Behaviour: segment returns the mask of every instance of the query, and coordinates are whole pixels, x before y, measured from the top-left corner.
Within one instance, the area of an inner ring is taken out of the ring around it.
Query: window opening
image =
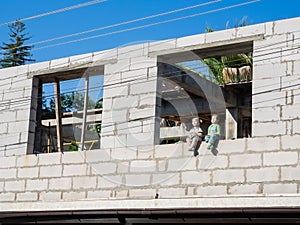
[[[103,83],[104,81],[103,70],[95,70],[93,74],[88,76],[89,81],[87,86],[85,86],[87,78],[75,72],[70,75],[70,71],[66,76],[64,73],[39,76],[38,104],[37,108],[35,140],[34,145],[34,153],[48,153],[62,151],[69,151],[88,150],[100,148],[101,119],[103,96]],[[60,105],[60,110],[58,114],[56,105],[57,102],[55,90],[55,85],[58,85],[58,89],[57,98],[59,95]],[[58,135],[59,123],[57,119],[58,115],[61,117],[61,148]],[[86,120],[84,121],[85,109],[84,111],[85,94],[87,94]]]

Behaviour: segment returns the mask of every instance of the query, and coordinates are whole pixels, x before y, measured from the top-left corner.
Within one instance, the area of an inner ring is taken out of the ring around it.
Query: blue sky
[[[131,44],[149,41],[153,41],[186,36],[205,32],[206,25],[216,30],[226,29],[226,25],[232,27],[246,15],[250,24],[255,24],[270,21],[295,17],[299,16],[299,0],[287,0],[283,1],[267,0],[261,0],[255,3],[224,10],[220,9],[242,3],[250,2],[252,0],[223,0],[208,5],[125,25],[97,31],[86,34],[58,40],[41,44],[36,44],[32,52],[33,58],[38,62],[80,54],[108,49]],[[76,33],[120,23],[166,12],[199,4],[213,1],[209,0],[106,0],[106,1],[91,5],[51,15],[25,21],[27,30],[32,38],[27,44],[43,41]],[[1,0],[1,7],[0,24],[18,19],[25,18],[75,5],[92,1],[90,0],[45,0],[41,1],[33,0]],[[109,33],[164,21],[199,13],[206,13],[212,10],[219,10],[219,11],[172,22],[115,34],[107,35]],[[8,42],[8,29],[6,25],[0,26],[0,42]],[[79,41],[79,39],[87,38],[98,35],[105,35],[97,38],[93,38],[89,40]],[[60,45],[62,42],[75,41],[74,43]],[[52,47],[50,46],[58,44],[58,46]]]

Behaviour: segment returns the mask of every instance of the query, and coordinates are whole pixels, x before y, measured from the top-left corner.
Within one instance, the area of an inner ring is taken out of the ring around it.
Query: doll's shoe
[[[193,148],[189,148],[188,151],[195,151],[195,148],[191,147]]]
[[[208,151],[209,150],[213,149],[213,144],[212,146],[211,144],[207,146]]]

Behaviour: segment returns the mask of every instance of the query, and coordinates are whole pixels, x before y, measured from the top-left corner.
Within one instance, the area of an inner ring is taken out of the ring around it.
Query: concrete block
[[[111,160],[110,155],[110,149],[102,149],[101,147],[101,150],[97,150],[89,151],[86,152],[86,163],[91,164],[89,163],[98,162],[106,162]]]
[[[255,93],[253,93],[252,102],[252,107],[255,108],[266,107],[281,106],[286,104],[285,99],[286,99],[286,95],[285,92],[267,92],[265,93],[261,92]]]
[[[134,187],[142,186],[146,186],[150,185],[150,174],[126,174],[125,177],[125,181],[126,181],[125,185],[128,186],[136,186]]]
[[[156,170],[156,161],[150,160],[132,160],[130,163],[130,172],[135,173],[144,173],[155,172]]]
[[[61,177],[62,175],[62,165],[54,165],[49,166],[41,166],[40,168],[39,177],[41,178],[48,177],[46,178]]]
[[[156,145],[154,151],[154,155],[155,159],[168,158],[166,159],[182,157],[183,155],[183,145],[181,144],[169,144],[165,145]]]
[[[72,152],[66,152],[61,156],[62,164],[69,164],[80,163],[80,164],[85,162],[85,152],[83,151],[76,151]]]
[[[6,202],[15,201],[15,196],[16,194],[11,192],[7,193],[2,193],[1,191],[0,196],[0,202]]]
[[[18,170],[17,175],[19,179],[26,178],[37,178],[38,176],[39,168],[37,167],[27,167],[23,168],[18,168]]]
[[[25,180],[14,180],[10,181],[5,181],[4,186],[4,190],[7,192],[24,192],[25,190]]]
[[[29,129],[29,124],[28,120],[26,121],[17,121],[13,123],[9,123],[8,126],[8,133],[17,133],[15,132],[25,131],[25,132],[29,130],[28,127]]]
[[[5,148],[5,156],[14,156],[25,155],[27,152],[28,143],[18,144],[16,145],[17,142],[11,144],[15,144],[13,145],[6,145]],[[1,141],[1,137],[0,139]]]
[[[94,175],[102,175],[111,174],[115,174],[117,170],[117,165],[119,165],[115,162],[98,162],[100,163],[95,163],[89,164],[89,165],[91,169],[91,174]]]
[[[179,48],[192,46],[196,45],[200,45],[205,43],[205,34],[197,34],[199,35],[185,36],[187,37],[177,38],[176,41],[176,47]]]
[[[117,53],[118,49],[116,48],[107,50],[103,51],[95,52],[93,54],[93,62],[95,63],[103,61],[117,59]]]
[[[205,35],[205,43],[207,44],[211,43],[224,41],[231,40],[236,38],[236,29],[229,29],[225,30],[218,31],[207,33]]]
[[[133,199],[138,198],[147,199],[154,198],[154,197],[156,194],[156,189],[152,188],[143,188],[138,189],[130,189],[129,192],[129,198]]]
[[[65,58],[55,59],[50,61],[50,69],[55,69],[64,67],[68,67],[69,65],[69,57],[67,57]]]
[[[286,130],[286,122],[280,121],[276,121],[278,122],[271,122],[257,123],[253,123],[252,126],[252,135],[253,137],[274,136],[281,135],[285,135],[287,131]]]
[[[0,175],[1,179],[5,180],[10,179],[16,179],[17,177],[17,169],[15,168],[8,168],[10,169],[4,168],[6,169],[0,169]]]
[[[265,24],[261,23],[263,24],[258,24],[252,25],[241,27],[236,28],[236,37],[239,38],[252,36],[257,35],[261,35],[265,34]]]
[[[106,72],[105,70],[104,81],[105,89],[114,88],[120,86],[121,80],[121,72],[110,73],[106,73]],[[107,69],[108,71],[112,69]],[[113,97],[112,95],[111,97]]]
[[[193,157],[194,158],[189,157],[185,157],[185,158],[174,159],[170,158],[168,161],[168,163],[167,170],[170,171],[177,171],[177,172],[181,171],[196,170],[197,166],[197,158]]]
[[[157,58],[151,58],[143,56],[139,56],[141,57],[137,57],[131,58],[130,63],[130,70],[137,70],[146,68],[155,67],[157,64]]]
[[[300,116],[298,112],[300,104],[293,104],[295,105],[290,105],[282,106],[282,118],[283,120],[300,119]]]
[[[181,197],[186,196],[186,192],[184,187],[173,188],[169,187],[167,188],[161,188],[158,190],[159,194],[159,196],[161,196],[163,198],[177,197]]]
[[[50,61],[44,61],[46,62],[42,62],[30,64],[28,66],[28,70],[30,73],[35,72],[47,70],[49,70],[50,66]]]
[[[44,191],[40,193],[39,194],[39,200],[45,202],[56,202],[61,200],[62,193],[59,191]]]
[[[154,150],[155,146],[139,146],[137,150],[137,159],[154,159]]]
[[[131,148],[131,147],[140,146],[145,146],[154,145],[154,134],[152,133],[132,133],[127,135],[127,146]]]
[[[171,39],[169,40],[165,40],[161,41],[151,42],[149,44],[149,50],[150,54],[152,52],[156,52],[160,51],[173,49],[176,48],[176,39]]]
[[[270,36],[266,35],[264,39],[254,41],[254,50],[258,57],[258,60],[262,60],[260,59],[266,57],[272,58],[273,56],[272,54],[268,55],[266,55],[266,52],[273,51],[274,53],[278,53],[281,49],[287,47],[287,35],[285,34],[281,34],[279,35],[272,35]],[[268,29],[270,28],[265,28]]]
[[[278,34],[294,32],[298,32],[299,30],[299,21],[300,23],[299,17],[297,17],[295,18],[287,19],[283,20],[275,21],[274,32],[274,34]]]
[[[86,164],[74,165],[70,165],[66,164],[68,165],[63,165],[63,174],[61,175],[66,176],[82,176],[87,175],[87,166]]]
[[[300,56],[299,55],[300,51],[297,47],[296,49],[294,48],[287,47],[282,49],[282,61],[295,61],[300,60]]]
[[[98,177],[98,181],[97,188],[105,189],[109,188],[110,189],[118,187],[125,184],[123,181],[123,180],[122,176],[118,175],[111,175],[107,176],[100,176]]]
[[[51,178],[53,179],[49,179],[49,190],[70,190],[72,186],[72,178]]]
[[[282,50],[281,48],[269,49],[263,49],[263,51],[259,51],[259,53],[256,48],[253,51],[253,66],[261,65],[266,64],[266,65],[271,64],[278,63],[282,63]],[[255,76],[254,77],[255,79]]]
[[[157,174],[157,173],[152,175],[152,183],[153,185],[168,186],[172,186],[179,185],[180,183],[180,174],[178,173],[167,173]]]
[[[16,158],[18,157],[14,156],[11,156],[7,157],[0,157],[0,168],[6,168],[4,169],[12,168],[16,168]]]
[[[228,168],[229,161],[228,156],[224,155],[218,155],[217,157],[212,154],[211,151],[208,151],[206,146],[203,148],[200,147],[200,150],[197,151],[201,153],[200,154],[198,160],[197,166],[199,170],[205,170],[209,169],[209,170],[213,169],[217,169]],[[190,154],[191,156],[191,153]]]
[[[104,112],[102,114],[102,119],[104,123],[109,124],[115,123],[128,121],[128,110],[127,108],[123,108],[123,109],[116,110],[116,109],[110,111]],[[105,129],[104,125],[103,128],[104,129]]]
[[[17,101],[24,102],[28,101],[28,97],[27,99],[19,96],[23,96],[23,91],[24,93],[23,87],[22,89],[12,90],[8,90],[10,91],[3,92],[3,101],[14,101],[17,99],[19,100]]]
[[[245,181],[244,172],[242,169],[229,169],[227,170],[216,170],[212,172],[212,180],[214,184],[219,183],[232,183],[230,182],[238,183],[242,183]]]
[[[245,151],[246,149],[246,139],[238,139],[234,140],[221,140],[217,148],[219,151],[219,153],[224,153],[228,154],[233,153],[241,153]]]
[[[259,97],[263,96],[264,97],[261,93],[265,93],[276,92],[280,90],[281,86],[281,78],[279,77],[275,77],[271,78],[267,78],[263,79],[257,78],[253,81],[253,93]],[[258,77],[260,76],[258,75],[257,75]]]
[[[143,128],[142,123],[141,121],[132,121],[132,122],[125,123],[127,122],[121,123],[117,123],[116,126],[116,130],[118,134],[128,134],[141,133]]]
[[[154,119],[155,115],[155,108],[150,106],[149,105],[149,109],[148,107],[146,108],[130,108],[129,111],[129,120],[146,119],[153,117]]]
[[[268,195],[278,195],[297,194],[297,185],[296,183],[292,184],[287,184],[282,183],[278,184],[263,184],[263,194]]]
[[[63,155],[59,152],[55,153],[47,154],[39,154],[38,157],[38,165],[56,165],[61,164],[61,155]]]
[[[16,196],[16,201],[28,201],[32,202],[37,200],[38,198],[38,193],[34,192],[27,192],[23,193],[17,193]]]
[[[110,85],[104,87],[103,98],[110,98],[120,96],[127,96],[129,92],[128,85],[129,84],[119,84],[121,85],[116,84],[118,85],[114,85],[110,86]],[[107,108],[104,108],[104,110],[107,110]],[[106,85],[105,83],[104,85]]]
[[[294,181],[299,182],[300,178],[300,176],[299,169],[300,169],[299,165],[296,167],[282,167],[281,170],[281,180],[284,181]]]
[[[280,118],[281,114],[281,108],[277,106],[272,106],[274,107],[255,108],[252,109],[252,116],[253,114],[252,121],[255,122],[267,122],[278,121],[282,118]]]
[[[300,135],[295,135],[291,136],[282,136],[281,139],[282,150],[297,149],[299,149],[300,143]]]
[[[276,88],[276,84],[280,83],[278,79],[275,78],[278,78],[283,77],[287,75],[287,62],[282,62],[284,63],[265,64],[260,64],[254,67],[253,68],[253,73],[255,77],[253,84],[257,85],[257,88],[263,90],[263,87],[268,90],[274,88],[272,87]],[[260,83],[260,82],[264,82],[265,83]],[[257,90],[258,92],[261,90]],[[255,88],[254,85],[253,88]]]
[[[123,97],[119,97],[113,98],[113,102],[112,107],[113,110],[116,110],[124,108],[134,108],[138,106],[139,102],[139,97],[137,96],[125,96]]]
[[[92,53],[88,53],[86,54],[77,55],[71,56],[69,58],[69,63],[71,67],[72,63],[74,65],[82,64],[88,66],[88,64],[92,62],[93,60],[93,55]]]
[[[73,200],[80,200],[85,199],[85,197],[86,193],[84,192],[79,192],[72,191],[68,192],[63,192],[62,195],[62,199],[66,201]]]
[[[114,146],[114,141],[115,137],[113,136],[104,136],[102,133],[101,136],[101,149],[105,149],[114,148],[115,144]]]
[[[262,154],[255,153],[253,154],[248,154],[230,155],[229,158],[229,167],[232,168],[238,168],[257,167],[261,167],[262,165]]]
[[[237,184],[233,185],[230,185],[228,189],[228,194],[233,195],[255,195],[260,194],[260,184]]]
[[[129,173],[129,167],[130,169],[129,162],[130,161],[121,161],[123,162],[118,162],[117,165],[117,174],[128,173]]]
[[[1,121],[2,123],[7,122],[15,122],[16,118],[16,111],[10,111],[7,110],[3,111],[0,113],[1,119],[2,117]]]
[[[110,74],[121,74],[121,72],[129,71],[130,69],[130,59],[128,58],[126,59],[119,59],[116,63],[112,64],[106,64],[105,67],[105,75]]]
[[[119,136],[115,136],[114,140],[115,148],[123,148],[127,146],[127,135],[117,135]]]
[[[181,184],[187,185],[185,184],[191,185],[195,184],[196,185],[208,184],[211,183],[211,172],[207,172],[201,171],[202,172],[194,171],[185,171],[181,172]]]
[[[26,155],[24,156],[18,156],[17,159],[17,167],[29,167],[36,166],[38,161],[38,157],[35,155]]]
[[[139,44],[132,45],[121,47],[117,49],[118,51],[118,59],[124,59],[136,57],[143,56],[145,55],[145,51],[143,50],[147,47],[143,43]]]
[[[121,81],[124,82],[133,82],[144,83],[142,82],[147,81],[147,68],[141,68],[141,69],[126,71],[121,73]]]
[[[116,148],[112,149],[111,154],[111,159],[114,160],[132,160],[137,158],[137,147],[128,148],[124,147],[125,148]]]
[[[112,98],[106,98],[104,99],[103,100],[103,108],[104,110],[108,110],[112,108]]]
[[[156,93],[150,93],[148,94],[143,94],[139,95],[139,105],[138,103],[139,108],[153,106],[157,104]]]
[[[135,83],[131,83],[130,86],[130,95],[138,95],[145,94],[156,93],[157,89],[157,81],[156,79],[152,79],[146,80],[146,79],[144,80],[139,80],[139,81]]]
[[[271,167],[269,168],[250,169],[247,169],[246,172],[246,182],[262,182],[275,181],[279,181],[279,168],[277,167]]]
[[[16,121],[23,121],[27,120],[28,121],[30,119],[29,114],[30,116],[30,111],[26,109],[27,110],[17,110],[16,113]]]
[[[293,134],[300,134],[300,120],[294,120],[293,123]]]
[[[87,199],[106,199],[110,198],[111,195],[111,191],[109,190],[97,190],[93,191],[87,191]]]
[[[196,193],[197,195],[202,197],[217,196],[227,196],[227,186],[225,185],[215,185],[211,186],[204,186],[196,187]]]
[[[297,165],[298,161],[298,152],[289,152],[283,151],[285,152],[264,153],[263,156],[263,165],[266,166],[277,166],[281,165],[284,166],[293,165]]]
[[[44,191],[48,190],[48,181],[50,180],[46,179],[27,179],[26,182],[26,191]]]
[[[271,151],[275,151],[280,149],[280,137],[276,136],[278,137],[271,137],[255,138],[251,138],[247,139],[247,152],[255,151],[256,152],[262,152]]]
[[[78,189],[87,189],[96,188],[97,184],[97,177],[93,176],[87,176],[85,177],[73,177],[72,179],[73,189],[77,190]]]

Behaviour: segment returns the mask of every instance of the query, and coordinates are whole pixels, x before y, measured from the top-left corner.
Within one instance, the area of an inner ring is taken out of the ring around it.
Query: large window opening
[[[192,118],[197,117],[201,120],[201,127],[205,134],[207,134],[207,129],[211,123],[211,115],[216,113],[219,117],[219,122],[221,129],[221,139],[226,139],[247,138],[251,137],[252,127],[252,62],[253,42],[240,43],[196,50],[190,52],[178,53],[160,56],[158,65],[159,69],[160,86],[161,94],[161,122],[160,137],[161,143],[171,143],[184,140],[188,134],[186,131],[192,127]]]
[[[81,69],[51,74],[42,75],[38,76],[39,83],[38,88],[38,100],[36,118],[36,125],[34,145],[34,153],[44,153],[73,151],[84,150],[88,150],[100,148],[101,118],[102,110],[103,88],[103,68],[84,69]]]

